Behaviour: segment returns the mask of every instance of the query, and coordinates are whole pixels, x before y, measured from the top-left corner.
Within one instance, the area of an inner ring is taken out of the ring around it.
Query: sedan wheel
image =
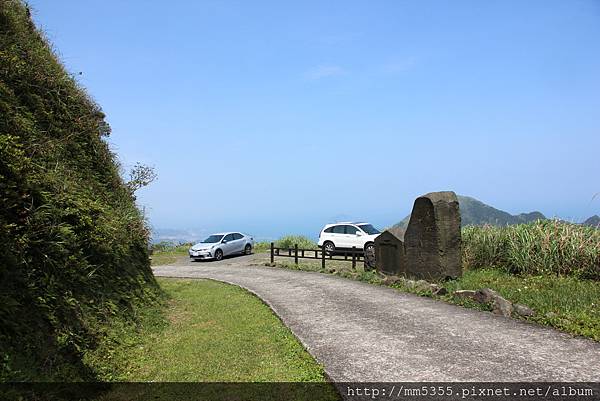
[[[252,248],[250,244],[248,244],[245,246],[244,253],[246,255],[250,255],[252,251]]]
[[[218,249],[217,249],[215,253],[215,258],[218,262],[219,261],[223,259],[223,254],[222,250]]]

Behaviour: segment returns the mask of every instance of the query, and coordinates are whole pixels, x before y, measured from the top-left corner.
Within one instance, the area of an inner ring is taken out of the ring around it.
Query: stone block
[[[375,239],[375,257],[377,270],[387,275],[401,275],[405,273],[406,267],[406,259],[404,245],[402,241],[390,231],[386,230]]]
[[[458,200],[454,192],[448,191],[444,192],[433,192],[420,197],[415,200],[408,227],[404,236],[406,259],[406,274],[413,277],[433,281],[461,276],[462,272],[461,253],[461,220]]]

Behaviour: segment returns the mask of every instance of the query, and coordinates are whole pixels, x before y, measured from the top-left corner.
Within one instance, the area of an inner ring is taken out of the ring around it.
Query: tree
[[[138,162],[132,169],[130,173],[130,180],[126,184],[132,194],[141,188],[146,186],[153,182],[158,177],[153,167],[148,166]]]

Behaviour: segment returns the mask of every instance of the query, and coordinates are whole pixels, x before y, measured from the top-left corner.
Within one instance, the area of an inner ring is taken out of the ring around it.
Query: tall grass
[[[553,220],[539,221],[531,223],[504,227],[482,226],[473,226],[465,227],[462,232],[463,244],[463,263],[465,270],[493,267],[514,274],[570,276],[579,278],[600,280],[600,230],[595,228],[571,224]]]
[[[275,242],[275,247],[286,248],[293,248],[297,244],[299,249],[317,249],[317,244],[313,241],[307,237],[299,235],[288,235],[282,237]]]

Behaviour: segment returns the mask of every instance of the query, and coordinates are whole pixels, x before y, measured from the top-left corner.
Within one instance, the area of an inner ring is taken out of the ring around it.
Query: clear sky
[[[579,221],[600,212],[600,158],[600,0],[459,1],[196,1],[30,0],[34,19],[53,43],[68,68],[104,109],[114,132],[108,140],[126,169],[138,161],[155,167],[160,178],[148,188],[141,190],[138,197],[155,228],[191,228],[209,231],[239,229],[266,238],[294,232],[315,235],[325,222],[362,219],[384,228],[408,215],[415,197],[433,190],[453,190],[512,213],[539,210],[545,214]]]

